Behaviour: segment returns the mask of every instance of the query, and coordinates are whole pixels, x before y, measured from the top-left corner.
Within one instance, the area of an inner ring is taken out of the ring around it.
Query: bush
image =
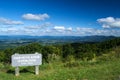
[[[69,55],[66,60],[66,62],[64,66],[67,67],[78,67],[79,66],[79,62],[74,59],[76,58],[72,55]]]

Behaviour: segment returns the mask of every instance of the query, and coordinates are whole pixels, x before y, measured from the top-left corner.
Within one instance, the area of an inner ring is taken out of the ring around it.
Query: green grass
[[[77,61],[73,63],[75,64],[71,63],[54,62],[53,63],[45,64],[44,64],[41,66],[40,67],[39,75],[34,75],[34,67],[20,67],[21,70],[20,75],[21,76],[15,76],[14,73],[14,68],[10,66],[5,67],[0,69],[0,80],[120,80],[120,59],[111,59],[113,60],[98,62],[82,61]],[[70,66],[71,64],[72,64],[75,66]],[[75,65],[76,63],[78,65]],[[70,64],[69,66],[68,64],[69,64]],[[67,63],[67,66],[66,65]]]

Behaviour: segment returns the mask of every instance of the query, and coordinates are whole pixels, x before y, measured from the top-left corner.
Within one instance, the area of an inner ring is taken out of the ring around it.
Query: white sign
[[[15,66],[13,67],[18,66],[30,66],[41,65],[42,63],[42,55],[40,54],[16,54],[12,55],[11,59],[12,57],[12,66]]]

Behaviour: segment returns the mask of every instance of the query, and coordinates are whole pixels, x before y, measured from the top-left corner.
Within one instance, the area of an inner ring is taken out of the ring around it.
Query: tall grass
[[[75,61],[68,63],[67,61],[66,63],[60,62],[56,62],[48,63],[47,65],[47,63],[40,66],[40,74],[38,75],[34,75],[34,67],[20,67],[21,71],[19,76],[16,77],[14,74],[14,68],[13,68],[9,65],[10,66],[6,65],[5,64],[2,68],[1,66],[0,73],[0,80],[120,80],[119,75],[120,77],[120,60],[118,57],[117,59],[113,59],[106,61],[104,61],[100,62],[99,60],[95,62],[89,61]],[[75,66],[71,66],[72,63]],[[2,63],[1,64],[2,66]]]

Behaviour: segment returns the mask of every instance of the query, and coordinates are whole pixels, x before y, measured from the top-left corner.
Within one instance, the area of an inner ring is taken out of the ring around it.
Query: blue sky
[[[120,36],[120,9],[119,11],[120,5],[120,0],[0,0],[0,35],[25,35],[42,36],[46,35],[51,36],[82,36],[97,35],[101,35],[112,36],[110,35],[116,36]]]

